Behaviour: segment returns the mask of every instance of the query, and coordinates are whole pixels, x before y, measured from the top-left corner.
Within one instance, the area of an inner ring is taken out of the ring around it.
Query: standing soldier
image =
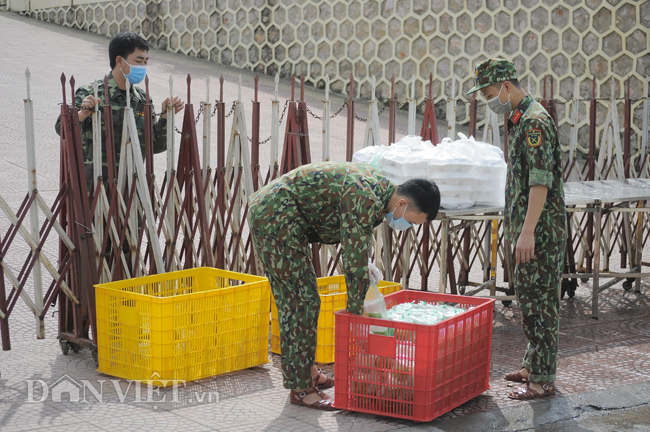
[[[315,273],[308,244],[314,242],[329,244],[340,243],[342,261],[348,293],[347,312],[361,314],[371,272],[378,281],[378,271],[369,261],[369,252],[374,228],[385,218],[393,229],[406,230],[413,224],[422,224],[434,219],[439,209],[440,193],[434,182],[423,179],[410,180],[399,186],[393,184],[370,165],[329,162],[302,166],[277,179],[251,196],[249,222],[255,248],[270,283],[278,311],[284,387],[290,389],[290,403],[323,410],[334,410],[332,398],[320,390],[334,386],[334,380],[322,374],[314,364],[320,300]]]
[[[555,123],[546,110],[520,87],[515,67],[511,62],[501,59],[488,59],[477,65],[475,75],[475,85],[467,94],[480,90],[485,97],[489,108],[497,114],[510,113],[507,124],[508,132],[508,168],[504,217],[505,240],[515,245],[515,262],[514,286],[524,330],[529,342],[523,360],[521,369],[504,375],[506,380],[527,383],[508,396],[512,398],[524,400],[555,394],[558,340],[560,287],[566,240],[566,214],[562,175],[561,152]]]
[[[145,151],[144,128],[144,107],[147,102],[145,90],[134,85],[144,80],[149,57],[149,43],[141,37],[131,32],[117,33],[110,41],[108,49],[111,70],[108,75],[108,87],[109,95],[104,94],[104,79],[97,80],[98,90],[98,98],[94,96],[93,83],[82,86],[75,91],[75,106],[80,109],[78,117],[80,122],[86,182],[90,194],[93,183],[93,131],[91,117],[96,105],[100,108],[102,151],[102,175],[105,182],[108,177],[108,170],[103,115],[102,109],[107,102],[113,110],[113,124],[109,126],[113,128],[115,163],[119,163],[123,129],[124,109],[127,105],[126,95],[127,77],[130,85],[130,105],[134,112],[143,156]],[[176,114],[184,108],[184,101],[175,95],[162,103],[162,114],[153,126],[153,153],[159,153],[167,149],[167,131],[166,127],[167,105],[173,105]],[[56,131],[60,134],[60,117],[55,124]]]
[[[113,128],[114,162],[119,165],[122,144],[125,109],[127,105],[127,78],[129,86],[129,104],[133,111],[143,158],[145,154],[145,129],[144,108],[147,103],[145,90],[134,85],[142,82],[145,78],[149,56],[149,45],[146,40],[132,32],[123,32],[115,35],[111,40],[108,47],[108,57],[111,70],[108,75],[108,95],[105,94],[104,80],[100,79],[92,83],[80,87],[76,90],[74,104],[80,110],[78,116],[80,125],[86,184],[89,197],[94,193],[93,187],[94,181],[93,160],[101,155],[94,155],[93,144],[93,125],[91,115],[97,105],[99,109],[101,128],[101,143],[102,177],[105,183],[109,177],[105,127]],[[177,96],[165,99],[162,104],[162,114],[156,122],[153,117],[153,153],[160,153],[167,149],[167,109],[170,105],[176,114],[184,108],[184,101]],[[111,107],[113,120],[112,124],[106,126],[102,108],[107,104]],[[127,262],[131,265],[131,251],[129,243],[126,239],[122,246],[124,254],[128,257]],[[60,116],[55,123],[55,131],[60,135]],[[106,250],[111,251],[112,243],[109,237]],[[94,83],[98,86],[98,97],[94,96]]]

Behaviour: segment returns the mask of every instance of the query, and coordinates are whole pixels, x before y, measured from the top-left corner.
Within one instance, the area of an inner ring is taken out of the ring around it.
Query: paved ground
[[[277,356],[270,355],[270,364],[188,384],[175,395],[171,390],[148,393],[148,388],[98,373],[88,350],[63,356],[56,340],[56,314],[48,314],[45,340],[36,340],[34,319],[20,300],[10,320],[13,350],[0,353],[0,431],[57,430],[263,430],[351,430],[384,431],[402,429],[456,431],[480,430],[597,431],[641,431],[650,429],[650,281],[643,281],[641,293],[625,292],[619,283],[601,294],[600,320],[590,319],[590,283],[581,284],[574,298],[562,300],[558,395],[534,403],[511,401],[504,396],[511,389],[501,377],[505,372],[518,367],[525,343],[516,308],[496,303],[489,391],[431,422],[423,424],[352,412],[323,413],[291,406],[282,385]],[[74,74],[79,84],[109,72],[106,57],[107,38],[63,28],[0,12],[0,33],[5,61],[0,66],[0,153],[0,193],[15,212],[26,192],[26,176],[24,118],[21,100],[25,98],[24,70],[29,66],[32,76],[31,88],[35,111],[39,189],[51,204],[58,184],[58,137],[52,132],[61,99],[60,73]],[[153,98],[159,103],[168,92],[165,86],[171,74],[181,93],[186,90],[183,81],[188,71],[194,77],[195,89],[202,97],[207,73],[212,74],[211,94],[216,96],[218,88],[214,77],[222,72],[227,81],[224,98],[228,103],[237,97],[237,70],[153,50],[150,69]],[[346,120],[341,115],[332,121],[333,159],[343,159]],[[87,389],[81,402],[56,398],[57,383],[74,392],[76,383]],[[272,79],[261,77],[260,99],[264,104],[272,97]],[[252,99],[252,74],[241,73],[250,84],[242,89],[242,101]],[[322,93],[308,89],[306,97],[311,106],[318,106]],[[16,272],[21,256],[3,257]],[[316,134],[312,141],[313,155],[320,155],[320,140]],[[6,232],[9,220],[0,216],[0,233]],[[281,84],[281,101],[289,94],[287,82]],[[342,103],[342,97],[332,96],[333,111]],[[356,136],[361,139],[364,125],[357,122]],[[405,133],[405,121],[400,121],[399,137]],[[267,123],[263,125],[262,138],[270,134]],[[650,261],[650,250],[646,248],[643,261]],[[309,120],[312,128],[320,127],[316,120]]]

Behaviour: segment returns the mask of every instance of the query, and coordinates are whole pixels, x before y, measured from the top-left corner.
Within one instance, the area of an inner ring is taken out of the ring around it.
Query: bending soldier
[[[407,229],[413,224],[422,224],[434,219],[439,209],[440,193],[433,181],[422,179],[410,180],[397,187],[371,165],[329,162],[302,166],[277,179],[251,196],[249,222],[256,252],[269,279],[278,310],[284,388],[290,389],[290,403],[325,410],[333,410],[333,399],[320,390],[334,386],[334,379],[326,376],[314,365],[320,300],[315,273],[308,244],[314,242],[341,243],[341,256],[348,293],[347,312],[361,314],[365,295],[369,285],[369,252],[374,228],[386,219],[391,227],[402,230]]]

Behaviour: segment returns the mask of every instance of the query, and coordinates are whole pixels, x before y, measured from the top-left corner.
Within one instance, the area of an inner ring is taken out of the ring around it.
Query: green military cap
[[[475,85],[469,90],[467,94],[470,94],[486,87],[492,84],[509,80],[517,80],[517,74],[514,65],[510,61],[502,59],[488,59],[478,64],[475,71]]]

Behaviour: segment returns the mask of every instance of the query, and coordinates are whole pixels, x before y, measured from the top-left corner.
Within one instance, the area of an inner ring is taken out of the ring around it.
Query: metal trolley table
[[[567,263],[563,277],[567,282],[580,278],[583,282],[593,278],[592,309],[592,318],[598,318],[598,293],[624,279],[624,289],[630,289],[635,280],[635,291],[640,291],[640,278],[650,276],[650,272],[642,272],[642,254],[645,232],[650,230],[646,201],[650,200],[650,179],[628,179],[620,180],[565,182],[565,201],[568,213],[570,238],[567,242]],[[440,275],[439,292],[447,292],[449,279],[452,293],[457,293],[455,271],[444,257],[451,256],[450,262],[460,263],[459,290],[461,294],[475,295],[487,289],[490,297],[496,298],[508,304],[515,298],[512,283],[512,260],[511,247],[504,241],[500,228],[503,218],[503,207],[475,206],[466,209],[456,210],[441,209],[437,218],[442,224],[440,232]],[[612,252],[612,242],[618,242],[629,257],[627,271],[618,273],[608,271],[608,264],[601,271],[601,254],[604,247],[607,258]],[[469,281],[468,275],[471,262],[477,259],[483,264],[483,281],[478,283]],[[508,283],[507,287],[498,286],[496,280],[496,270],[499,259],[504,267],[504,281]],[[587,269],[576,270],[575,253],[581,248],[581,261],[586,257],[589,265]],[[602,224],[607,214],[621,214],[616,218],[612,217],[608,223]],[[600,278],[614,278],[609,282],[600,286]],[[581,222],[577,217],[577,213],[585,213]],[[615,229],[611,230],[611,221],[618,222]],[[569,288],[569,296],[573,295],[574,289]],[[466,292],[468,285],[473,288]]]

